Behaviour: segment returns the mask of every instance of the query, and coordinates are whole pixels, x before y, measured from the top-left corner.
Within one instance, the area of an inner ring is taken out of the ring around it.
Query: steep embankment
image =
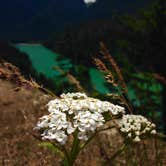
[[[0,138],[0,165],[6,165],[10,166],[15,165],[46,165],[52,165],[48,162],[50,157],[46,151],[42,151],[37,145],[38,141],[32,136],[33,128],[35,125],[38,117],[45,113],[44,108],[45,103],[47,102],[49,97],[32,87],[30,82],[26,81],[18,72],[17,68],[14,67],[7,63],[4,65],[0,64],[0,115],[1,113],[0,119],[1,123],[0,124],[0,131],[1,129]]]
[[[46,149],[42,148],[37,145],[40,142],[33,136],[34,132],[33,129],[37,122],[38,118],[44,114],[47,114],[45,107],[46,104],[51,97],[41,92],[34,87],[37,86],[33,83],[24,79],[24,77],[20,75],[18,68],[8,63],[0,63],[0,115],[0,131],[1,129],[0,138],[0,165],[11,166],[16,165],[23,166],[21,165],[30,166],[37,166],[41,165],[44,166],[48,165],[50,166],[59,165],[60,161],[56,156],[51,153]],[[103,154],[98,146],[99,142],[94,141],[90,147],[81,154],[79,159],[76,165],[87,166],[101,165],[102,156]]]
[[[15,67],[8,63],[0,63],[0,123],[0,161],[0,165],[5,166],[12,166],[16,165],[21,166],[57,166],[60,164],[60,160],[52,153],[51,153],[46,149],[38,146],[39,141],[33,135],[34,132],[33,129],[36,124],[39,117],[47,113],[45,105],[51,97],[41,92],[36,88],[37,84],[26,80],[20,74],[18,68]],[[103,162],[107,165],[110,165],[109,157],[121,146],[122,140],[115,129],[111,131],[106,131],[97,136],[97,137],[80,155],[75,165],[78,166],[101,166]],[[144,146],[146,146],[147,154],[151,160],[148,161],[149,165],[154,165],[155,155],[154,140],[147,140],[144,145],[140,143],[138,146],[134,145],[134,149],[129,149],[133,151],[132,158],[141,164],[143,162],[144,164]],[[162,164],[165,166],[166,162],[164,158],[165,151],[163,143],[158,141],[158,148],[160,151],[158,155],[164,159]],[[113,163],[122,165],[126,166],[126,162],[123,155]],[[129,151],[126,150],[126,155],[129,155]],[[142,152],[140,155],[140,151]]]

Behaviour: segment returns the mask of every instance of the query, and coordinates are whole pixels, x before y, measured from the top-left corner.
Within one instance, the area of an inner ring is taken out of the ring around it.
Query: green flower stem
[[[65,166],[70,166],[70,161],[71,163],[69,155],[66,149],[64,147],[64,151],[63,149],[64,153],[64,157],[65,155],[64,159],[63,164]]]
[[[99,133],[103,131],[111,129],[115,127],[116,126],[113,126],[99,130],[90,137],[81,147],[80,150],[83,150],[89,142],[91,142],[92,139]]]
[[[65,156],[63,161],[62,166],[70,166],[70,164],[68,163],[70,163],[67,157]]]
[[[92,139],[100,132],[114,128],[116,126],[111,126],[111,127],[100,129],[102,130],[99,130],[95,133],[81,146],[80,145],[80,140],[78,138],[78,131],[75,131],[74,135],[74,139],[72,147],[70,152],[68,154],[66,151],[65,155],[64,166],[73,166],[74,163],[77,158],[78,155],[80,151],[84,149],[89,142],[91,142]]]
[[[80,151],[80,140],[78,138],[78,132],[77,130],[74,134],[74,138],[73,145],[71,151],[71,159],[73,165],[74,163],[74,162],[76,159]]]
[[[96,133],[94,134],[81,146],[80,151],[84,149],[89,142],[96,136]]]
[[[54,143],[50,142],[53,146],[56,152],[58,148],[59,152],[59,153],[62,158],[64,154],[65,155],[63,148],[59,146]]]
[[[78,131],[75,131],[74,135],[74,139],[72,147],[70,152],[69,153],[69,166],[73,166],[74,163],[80,151],[80,142],[78,138]]]
[[[65,166],[71,166],[69,165],[70,161],[70,158],[68,153],[65,147],[63,146],[59,146],[54,143],[51,144],[54,146],[55,150],[57,149],[64,155],[64,159],[63,164]],[[61,157],[62,157],[62,156],[61,155]]]
[[[75,141],[73,150],[71,154],[71,161],[73,165],[80,151],[80,142],[78,138],[75,138]]]

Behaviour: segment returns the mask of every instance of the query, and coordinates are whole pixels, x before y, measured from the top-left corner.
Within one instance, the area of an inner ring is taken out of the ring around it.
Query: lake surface
[[[57,66],[65,71],[69,71],[72,66],[73,66],[70,61],[70,60],[66,58],[59,60],[58,59],[58,58],[60,55],[54,52],[40,44],[33,44],[19,43],[21,44],[16,44],[15,47],[19,49],[22,52],[26,53],[29,57],[35,69],[38,73],[40,73],[44,74],[47,78],[55,79],[57,79],[55,78],[61,74],[59,72],[54,70],[53,67]],[[98,69],[93,68],[89,68],[89,74],[90,78],[89,82],[95,90],[96,90],[101,93],[108,93],[109,91],[109,90],[105,85],[106,82],[105,81],[102,73],[97,70]]]
[[[58,74],[59,76],[59,72],[56,71],[52,68],[58,65],[57,61],[55,60],[57,59],[59,55],[53,52],[40,44],[17,44],[16,47],[22,52],[26,53],[29,57],[35,69],[38,73],[42,73],[43,74],[49,78],[52,78],[57,76]]]

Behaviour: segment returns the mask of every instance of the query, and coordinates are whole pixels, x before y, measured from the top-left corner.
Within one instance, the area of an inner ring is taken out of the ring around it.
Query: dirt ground
[[[33,136],[34,131],[33,129],[37,122],[38,118],[47,113],[45,105],[52,98],[45,94],[34,88],[29,88],[21,86],[18,89],[18,84],[12,80],[8,79],[0,78],[0,139],[0,166],[56,166],[60,165],[60,159],[56,155],[44,148],[38,146],[39,141]],[[75,166],[90,166],[119,165],[137,165],[144,166],[148,165],[152,166],[159,165],[166,166],[166,146],[165,142],[157,141],[157,152],[156,149],[156,144],[154,139],[146,141],[145,142],[128,148],[129,149],[114,161],[110,161],[110,156],[122,145],[122,140],[120,136],[116,130],[109,132],[104,132],[97,136],[81,154],[76,162]],[[145,159],[145,154],[147,158]],[[132,157],[132,161],[130,160]]]

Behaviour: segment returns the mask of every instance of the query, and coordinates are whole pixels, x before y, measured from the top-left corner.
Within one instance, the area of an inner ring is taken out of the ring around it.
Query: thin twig
[[[80,150],[84,149],[86,145],[90,142],[91,142],[92,139],[99,133],[103,131],[111,129],[117,126],[110,126],[112,127],[104,128],[99,130],[95,133],[82,145]]]
[[[53,92],[46,88],[40,86],[39,88],[38,86],[38,89],[47,94],[51,95],[53,97],[60,98],[53,93]]]

